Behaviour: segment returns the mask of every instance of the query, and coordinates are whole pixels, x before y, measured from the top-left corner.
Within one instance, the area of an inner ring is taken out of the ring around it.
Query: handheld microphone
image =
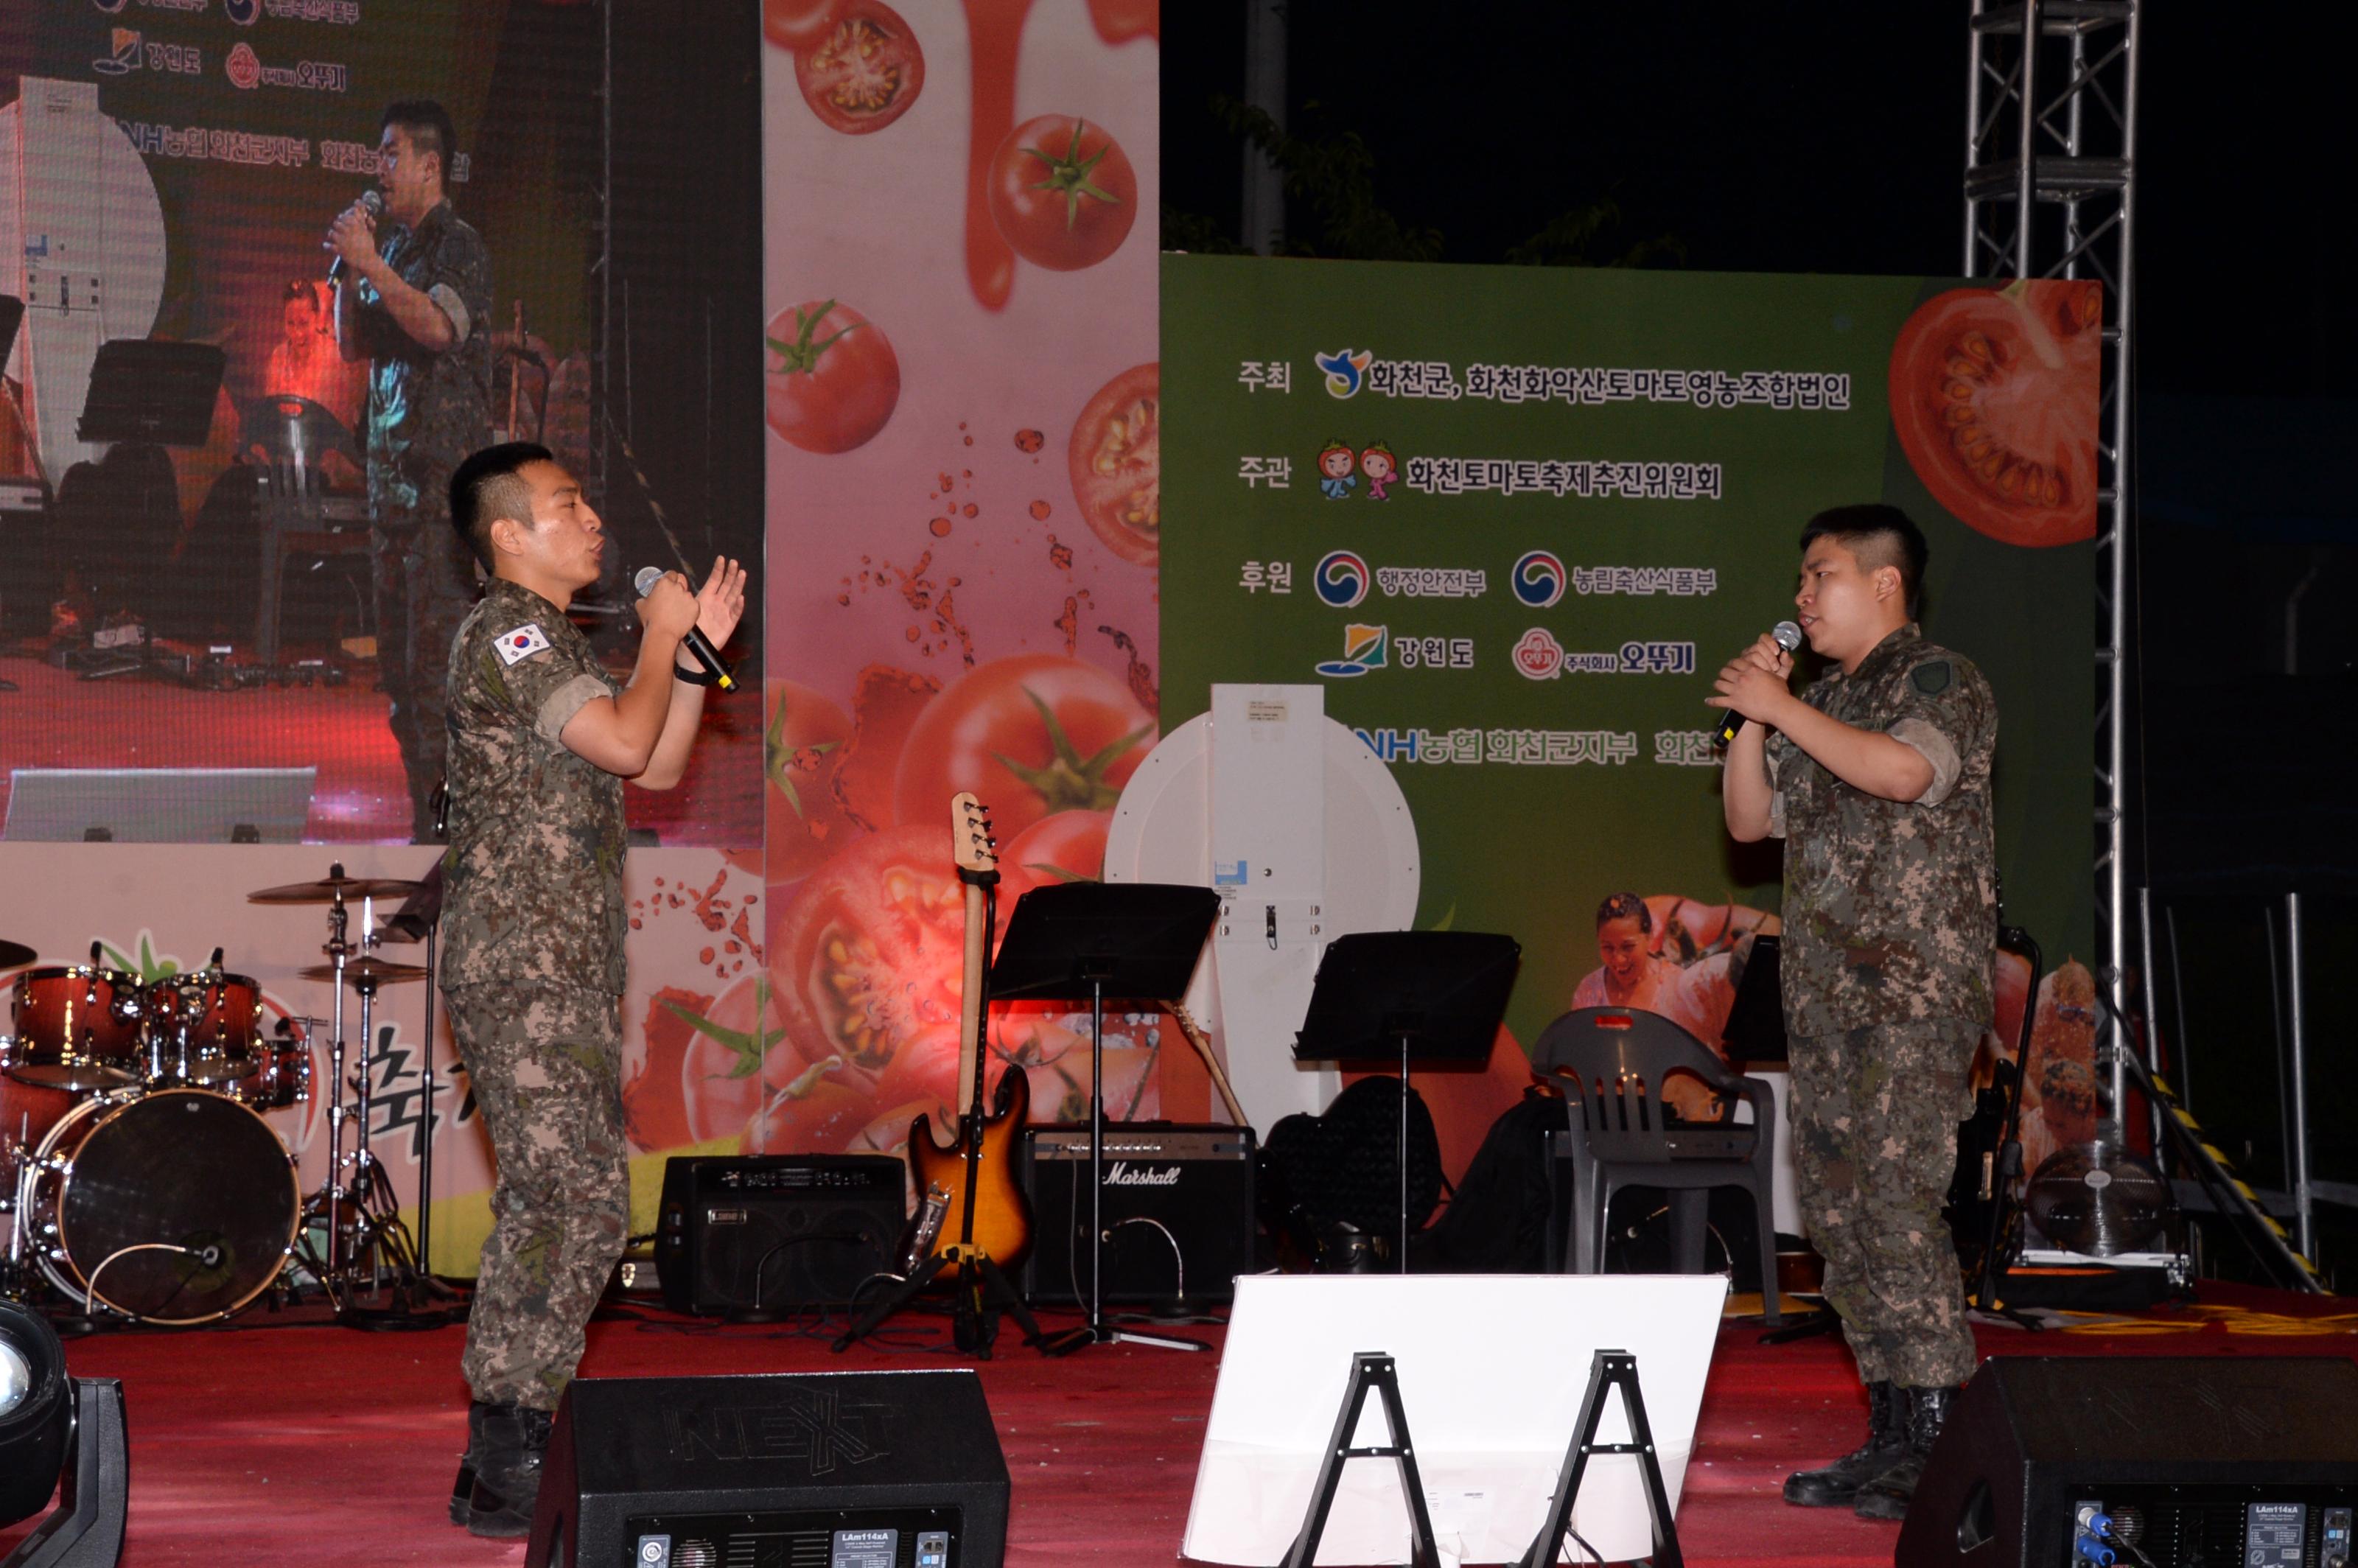
[[[384,211],[384,200],[381,192],[373,188],[363,190],[357,201],[373,221],[382,218]],[[330,283],[341,279],[346,269],[346,260],[340,253],[331,263],[327,275]]]
[[[700,629],[691,626],[682,642],[719,690],[733,691],[736,686],[730,667],[720,657]],[[664,574],[661,568],[650,566],[642,568],[633,579],[634,588],[640,597],[645,597]]]
[[[1795,622],[1780,621],[1771,629],[1770,635],[1779,647],[1789,654],[1796,652],[1803,643],[1803,634]],[[1722,749],[1729,745],[1747,721],[1744,716],[1733,708],[1723,710],[1724,717],[1715,735],[1714,745]]]

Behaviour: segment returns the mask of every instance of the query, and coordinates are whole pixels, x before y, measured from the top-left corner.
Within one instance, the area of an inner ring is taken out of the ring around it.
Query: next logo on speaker
[[[903,1412],[898,1405],[877,1402],[847,1403],[832,1392],[821,1391],[812,1398],[769,1405],[736,1407],[675,1407],[665,1413],[670,1452],[679,1460],[801,1460],[814,1477],[831,1474],[839,1465],[859,1465],[889,1456],[893,1427]]]

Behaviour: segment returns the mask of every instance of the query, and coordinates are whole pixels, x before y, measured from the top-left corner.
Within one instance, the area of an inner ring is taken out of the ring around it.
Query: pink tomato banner
[[[743,1147],[816,1152],[898,1147],[914,1114],[956,1098],[963,908],[950,853],[950,798],[972,790],[993,812],[1001,856],[1001,922],[1026,886],[1099,874],[1112,802],[1156,739],[1159,520],[1157,12],[1152,0],[774,1],[765,7],[764,114],[768,608],[765,702],[769,988],[757,1025],[731,1033],[770,1095],[747,1120]],[[1089,1052],[1069,1010],[1036,1006],[993,1018],[994,1054],[1030,1070],[1034,1122],[1085,1113]],[[1107,1044],[1112,1115],[1199,1110],[1202,1079],[1163,1055],[1188,1053],[1165,1019],[1120,1016]]]

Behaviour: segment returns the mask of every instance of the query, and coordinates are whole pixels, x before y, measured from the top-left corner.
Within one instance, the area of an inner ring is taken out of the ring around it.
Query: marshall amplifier
[[[1100,1213],[1104,1227],[1102,1294],[1105,1302],[1204,1303],[1232,1301],[1234,1277],[1255,1267],[1254,1135],[1250,1128],[1124,1122],[1108,1127]],[[1087,1291],[1090,1148],[1087,1126],[1047,1125],[1026,1129],[1021,1171],[1037,1238],[1019,1281],[1024,1297],[1037,1305],[1085,1301]]]
[[[889,1156],[801,1155],[736,1157],[676,1157],[666,1162],[655,1246],[657,1274],[667,1307],[692,1314],[724,1314],[847,1304],[863,1281],[892,1267],[892,1254],[904,1227],[904,1166]]]

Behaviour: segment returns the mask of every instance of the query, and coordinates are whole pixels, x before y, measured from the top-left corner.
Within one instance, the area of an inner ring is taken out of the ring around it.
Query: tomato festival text
[[[1560,499],[1568,493],[1583,498],[1618,496],[1634,499],[1717,500],[1723,496],[1723,471],[1720,463],[1658,462],[1415,457],[1407,460],[1404,481],[1412,491],[1444,495],[1494,492],[1503,495],[1544,492]]]

